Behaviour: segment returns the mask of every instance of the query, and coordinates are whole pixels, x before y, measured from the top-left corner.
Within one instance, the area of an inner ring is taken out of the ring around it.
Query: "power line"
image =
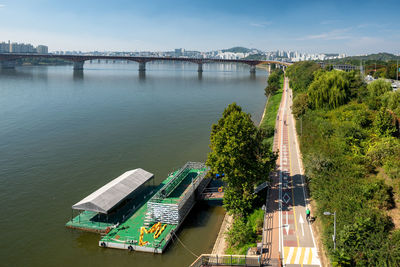
[[[175,233],[176,232],[172,232],[173,234],[176,238],[187,251],[191,253],[194,257],[198,258],[199,256],[192,252],[179,238]]]

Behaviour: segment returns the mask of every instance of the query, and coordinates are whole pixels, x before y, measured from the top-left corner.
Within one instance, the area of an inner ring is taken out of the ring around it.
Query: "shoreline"
[[[225,215],[222,223],[216,240],[214,244],[213,249],[211,254],[215,254],[220,255],[225,254],[225,252],[228,246],[225,238],[225,234],[229,229],[233,222],[233,216],[232,216],[227,213]]]
[[[214,243],[214,245],[211,254],[216,254],[218,255],[225,254],[225,250],[226,250],[228,246],[226,241],[225,238],[225,234],[229,229],[233,222],[233,217],[227,213],[225,215],[216,239]],[[259,123],[258,122],[258,127],[260,127],[264,120],[266,112],[267,112],[267,107],[269,102],[270,96],[268,96],[265,103],[262,116]],[[267,68],[261,67],[262,69],[266,69]]]

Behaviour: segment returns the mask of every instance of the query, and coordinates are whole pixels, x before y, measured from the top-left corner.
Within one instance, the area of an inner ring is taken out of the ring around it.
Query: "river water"
[[[263,93],[267,78],[267,72],[258,69],[256,76],[250,75],[248,66],[223,64],[206,64],[202,75],[197,74],[197,65],[186,63],[148,63],[145,75],[139,74],[137,64],[124,64],[86,63],[84,72],[73,72],[72,66],[18,67],[14,70],[0,70],[0,195],[1,219],[0,266],[188,266],[195,258],[178,242],[172,243],[163,255],[98,248],[99,235],[64,228],[64,224],[70,219],[72,205],[109,181],[128,170],[140,167],[155,174],[156,183],[162,181],[168,173],[182,166],[188,161],[205,161],[207,155],[211,125],[217,121],[223,110],[229,103],[236,102],[247,112],[251,113],[255,123],[260,120],[265,102]],[[199,203],[188,216],[179,233],[179,238],[195,254],[210,253],[224,215],[223,208]]]

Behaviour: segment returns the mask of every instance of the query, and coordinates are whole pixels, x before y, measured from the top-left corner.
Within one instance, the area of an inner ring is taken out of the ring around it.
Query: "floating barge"
[[[117,191],[113,187],[120,183],[126,183],[125,179],[114,182],[117,178],[79,202],[73,206],[73,210],[79,208],[84,211],[67,223],[67,227],[107,233],[99,242],[99,247],[114,248],[156,253],[162,253],[170,242],[172,237],[179,228],[195,203],[197,198],[208,184],[211,179],[204,179],[208,168],[202,163],[188,162],[180,169],[171,174],[158,186],[154,186],[154,175],[141,169],[134,170],[141,170],[141,179],[132,179],[138,182],[125,188],[124,194],[119,194],[109,206],[105,205],[107,197],[104,197],[97,201],[98,205],[93,205],[94,200],[105,192],[110,191],[115,195]],[[117,210],[115,206],[120,206]]]

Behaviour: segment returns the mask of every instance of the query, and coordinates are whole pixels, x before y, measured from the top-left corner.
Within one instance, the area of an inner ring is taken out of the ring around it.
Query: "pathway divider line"
[[[295,125],[295,121],[292,113],[290,111],[291,115],[290,118],[292,122],[293,123],[291,123],[294,135],[295,149],[298,163],[299,167],[300,175],[302,183],[302,189],[306,207],[309,205],[309,200],[308,202],[307,196],[305,191],[304,172],[302,161],[300,157],[299,146],[298,140],[297,137]],[[310,224],[308,224],[309,230],[310,230],[313,243],[313,244],[316,249],[316,242],[313,233],[312,228]],[[292,95],[293,95],[292,91],[288,86],[288,90],[290,90],[291,94]],[[292,101],[293,101],[293,96],[291,97]]]

